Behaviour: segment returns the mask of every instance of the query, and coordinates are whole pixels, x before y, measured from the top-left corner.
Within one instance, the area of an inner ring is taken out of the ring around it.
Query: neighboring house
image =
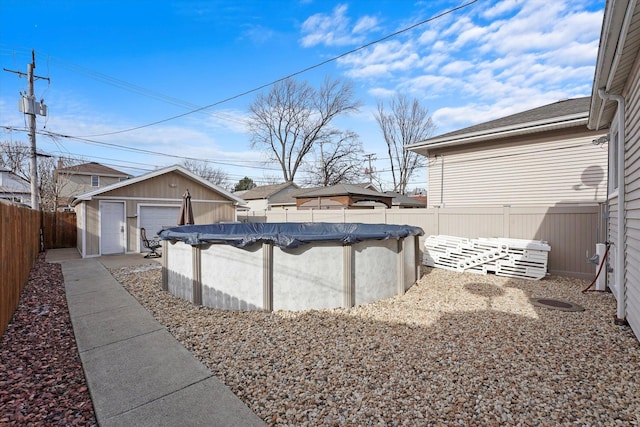
[[[370,209],[378,207],[387,208],[391,208],[393,196],[383,193],[365,188],[359,185],[349,184],[336,184],[336,185],[314,189],[310,189],[296,196],[296,206],[298,210],[315,209]]]
[[[30,183],[16,175],[15,173],[8,169],[4,168],[0,168],[0,199],[11,201],[11,202],[31,206],[31,192]]]
[[[426,198],[424,201],[417,198],[406,195],[404,195],[391,191],[387,191],[384,193],[393,197],[392,202],[392,207],[395,208],[405,209],[418,208],[427,208]]]
[[[591,99],[589,121],[589,128],[607,130],[609,138],[609,158],[608,201],[609,223],[607,239],[611,244],[608,255],[608,265],[612,270],[608,278],[608,284],[617,298],[617,323],[628,322],[636,336],[640,338],[640,119],[640,4],[634,1],[607,0],[606,4]]]
[[[63,209],[68,207],[73,196],[98,189],[130,178],[133,176],[95,162],[86,163],[69,167],[63,168],[60,162],[55,172],[57,182],[58,194],[58,208]]]
[[[113,184],[74,197],[71,204],[75,209],[77,217],[78,238],[77,247],[82,257],[89,257],[110,254],[140,252],[144,250],[140,236],[140,228],[145,228],[150,239],[163,228],[177,225],[182,197],[186,190],[190,191],[195,224],[203,224],[236,221],[236,206],[245,201],[180,166],[176,165]]]
[[[594,145],[606,132],[589,130],[587,126],[590,97],[583,97],[561,101],[445,134],[406,147],[410,150],[428,157],[428,207],[473,207],[533,205],[538,206],[551,206],[565,204],[597,203],[606,200],[607,143]]]
[[[272,204],[274,200],[288,200],[288,195],[293,192],[294,192],[300,189],[295,183],[289,182],[285,182],[285,183],[260,186],[255,187],[252,189],[241,192],[233,193],[247,202],[245,207],[252,211],[268,210],[272,208]]]
[[[268,201],[265,209],[262,203],[258,209],[252,211],[282,209],[304,210],[311,209],[346,209],[396,208],[425,208],[426,204],[413,198],[392,192],[381,193],[375,190],[375,186],[368,184],[338,184],[333,186],[309,188],[299,188],[293,184],[286,186],[282,184],[271,186],[257,187],[258,192],[249,195],[252,190],[242,193],[242,197],[256,197],[256,194],[262,197],[268,192],[274,192],[266,199],[259,199]]]

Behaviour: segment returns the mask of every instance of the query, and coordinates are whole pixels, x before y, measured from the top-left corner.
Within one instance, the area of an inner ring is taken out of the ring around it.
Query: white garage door
[[[140,206],[139,223],[139,228],[145,228],[148,239],[152,239],[164,228],[176,226],[177,224],[179,214],[180,206]],[[139,236],[139,247],[140,251],[148,251],[144,247]]]

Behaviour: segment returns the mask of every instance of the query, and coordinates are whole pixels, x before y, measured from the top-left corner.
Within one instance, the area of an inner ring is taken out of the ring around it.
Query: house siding
[[[91,184],[91,175],[61,173],[58,176],[58,180],[60,187],[60,191],[59,198],[66,198],[86,192],[94,190],[98,187],[93,187]],[[100,176],[100,180],[99,183],[101,188],[105,186],[120,182],[120,177]]]
[[[625,270],[627,320],[636,334],[640,337],[640,178],[640,128],[640,62],[636,60],[627,89],[625,127],[625,192],[626,196],[625,205],[626,209],[625,216],[625,233],[626,241],[624,242],[626,255]]]
[[[606,196],[607,146],[593,146],[592,141],[606,132],[578,131],[574,128],[549,132],[535,137],[523,136],[505,141],[474,144],[429,150],[428,181],[429,207],[441,206],[445,207],[523,205],[550,206],[566,203],[590,203],[605,202]]]

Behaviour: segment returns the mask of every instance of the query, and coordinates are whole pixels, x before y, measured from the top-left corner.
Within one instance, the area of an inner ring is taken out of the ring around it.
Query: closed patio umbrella
[[[182,203],[180,209],[178,221],[177,225],[187,225],[194,224],[194,220],[191,201],[191,197],[188,188],[183,195]]]

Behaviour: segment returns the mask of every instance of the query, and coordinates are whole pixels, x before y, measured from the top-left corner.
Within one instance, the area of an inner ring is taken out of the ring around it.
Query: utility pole
[[[19,111],[29,116],[29,120],[30,160],[31,201],[31,208],[35,210],[39,210],[39,198],[37,170],[36,133],[36,115],[46,116],[47,112],[47,108],[43,101],[36,102],[34,92],[34,80],[39,79],[50,81],[49,78],[37,76],[34,75],[34,70],[36,66],[35,57],[35,51],[32,49],[32,63],[27,64],[27,73],[11,70],[4,68],[4,71],[11,72],[17,74],[21,77],[27,77],[28,83],[28,90],[27,95],[23,93],[19,105]]]
[[[372,184],[373,169],[372,166],[372,160],[376,160],[375,155],[376,154],[368,154],[364,155],[368,160],[368,164],[369,164],[368,168],[365,169],[365,174],[369,174],[369,184]]]

